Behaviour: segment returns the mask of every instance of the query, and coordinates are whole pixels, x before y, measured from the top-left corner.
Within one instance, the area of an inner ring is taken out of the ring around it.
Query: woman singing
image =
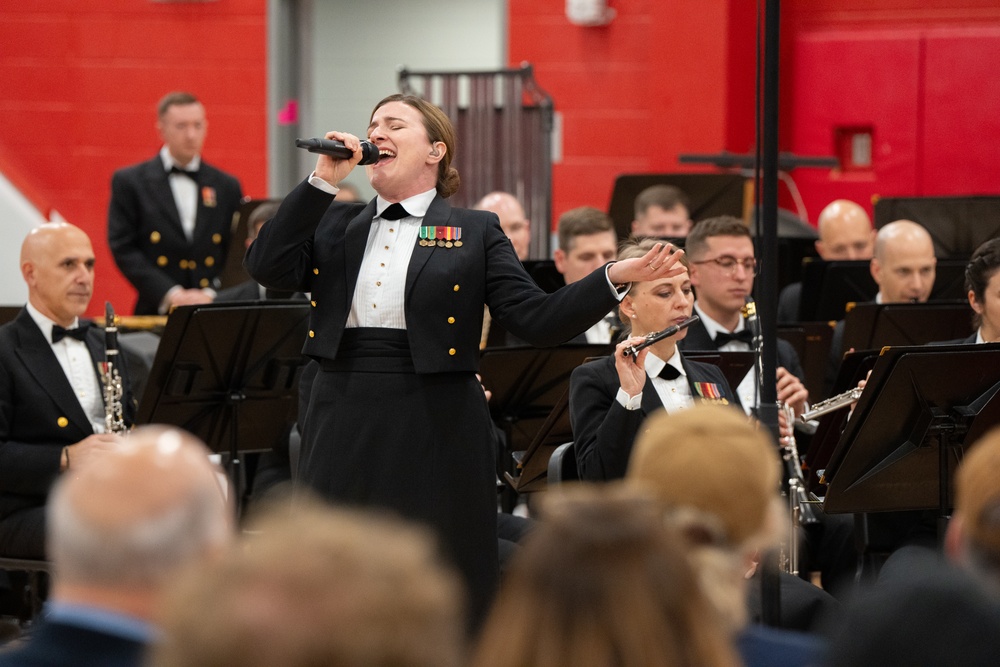
[[[268,288],[311,292],[313,310],[304,352],[321,363],[304,421],[298,481],[330,500],[358,505],[387,507],[437,529],[445,552],[461,570],[470,589],[472,619],[482,618],[498,579],[494,438],[485,396],[476,376],[484,304],[507,331],[537,346],[560,344],[600,320],[617,302],[629,282],[673,275],[680,270],[669,246],[658,245],[641,257],[606,265],[587,278],[548,295],[538,288],[524,271],[493,213],[452,208],[446,199],[458,189],[459,175],[450,165],[456,150],[452,123],[439,108],[413,95],[391,95],[377,104],[370,119],[367,138],[379,148],[379,161],[365,168],[378,197],[366,204],[336,202],[337,185],[363,157],[357,136],[341,132],[326,133],[355,152],[350,160],[319,156],[314,174],[286,197],[274,219],[265,224],[245,259],[249,274]]]
[[[697,400],[736,405],[729,385],[717,366],[684,359],[677,348],[677,343],[687,332],[683,330],[640,351],[636,357],[624,354],[625,347],[643,342],[644,335],[666,329],[691,317],[694,300],[689,276],[686,269],[678,275],[635,283],[620,305],[621,319],[631,336],[617,345],[614,355],[577,367],[571,376],[570,393],[570,413],[579,473],[583,479],[598,481],[624,477],[634,440],[646,415],[660,408],[672,412],[690,407]],[[621,261],[643,256],[656,246],[651,239],[626,241],[619,254]],[[680,261],[686,268],[687,260],[683,256]]]

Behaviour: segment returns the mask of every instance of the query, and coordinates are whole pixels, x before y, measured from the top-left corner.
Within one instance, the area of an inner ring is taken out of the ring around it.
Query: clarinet
[[[105,427],[107,433],[123,434],[129,430],[124,421],[122,400],[123,396],[123,384],[119,369],[119,351],[117,338],[118,330],[118,322],[110,302],[106,302],[105,325],[105,361],[101,363],[101,377],[104,393],[105,417]]]

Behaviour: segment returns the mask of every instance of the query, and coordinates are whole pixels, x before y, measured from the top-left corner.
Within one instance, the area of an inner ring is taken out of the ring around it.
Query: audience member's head
[[[336,196],[336,201],[343,203],[350,203],[362,201],[360,191],[358,187],[352,183],[341,181],[337,186],[339,190]]]
[[[747,295],[751,294],[757,265],[754,254],[754,247],[749,229],[743,221],[731,216],[720,216],[699,221],[692,229],[686,240],[685,251],[689,259],[691,280],[694,287],[699,307],[711,317],[724,326],[732,328],[739,317]]]
[[[604,212],[592,207],[580,207],[570,210],[561,215],[557,225],[558,247],[554,253],[555,268],[563,275],[567,285],[580,280],[616,257],[617,236],[612,219]]]
[[[560,490],[545,498],[543,518],[516,556],[471,664],[478,667],[613,665],[617,667],[702,666],[738,664],[717,615],[703,595],[677,535],[663,523],[658,507],[649,499],[616,486]]]
[[[185,166],[201,153],[207,132],[208,123],[203,105],[193,94],[186,92],[170,92],[161,99],[157,106],[158,117],[156,125],[158,133],[175,161],[181,166]]]
[[[740,412],[724,406],[698,405],[691,409],[674,414],[659,411],[648,418],[634,445],[625,483],[652,493],[662,504],[665,514],[687,539],[705,590],[735,632],[746,623],[745,575],[755,550],[775,545],[783,516],[778,494],[780,466],[775,448],[769,437],[750,422]],[[733,489],[738,489],[738,498],[734,502]]]
[[[163,611],[164,641],[157,647],[152,664],[158,667],[311,667],[321,665],[361,665],[369,667],[457,667],[464,628],[460,610],[462,595],[456,576],[440,564],[430,536],[421,529],[378,515],[297,501],[292,510],[264,512],[251,527],[252,532],[223,558],[192,572],[174,588]]]
[[[881,303],[926,302],[929,298],[935,281],[936,261],[931,235],[920,225],[910,220],[899,220],[888,224],[878,231],[870,267],[871,274],[878,285]]]
[[[473,208],[477,210],[484,210],[494,212],[499,218],[501,227],[511,242],[519,259],[523,261],[528,258],[531,238],[529,221],[520,202],[512,194],[497,191],[484,196]]]
[[[950,558],[980,577],[1000,599],[1000,485],[997,481],[1000,477],[1000,428],[994,428],[976,442],[969,452],[965,455],[955,475],[955,508],[948,528],[947,549]]]
[[[28,287],[28,302],[43,315],[61,326],[68,327],[87,310],[93,291],[95,258],[90,239],[84,231],[74,225],[63,222],[41,224],[29,232],[21,245],[20,262],[22,275]]]
[[[1000,605],[995,597],[985,593],[973,579],[953,568],[941,567],[906,581],[884,586],[880,585],[858,599],[849,607],[846,622],[831,642],[829,658],[823,663],[829,667],[877,666],[882,667],[911,667],[915,665],[952,665],[966,667],[991,667],[996,664],[1000,640]]]
[[[973,254],[965,272],[965,284],[970,304],[974,312],[974,326],[981,330],[982,337],[985,342],[1000,342],[1000,237],[984,242]]]
[[[684,192],[674,186],[664,185],[653,185],[641,191],[634,201],[634,218],[631,229],[633,235],[655,237],[684,237],[689,233],[691,226],[689,201]]]
[[[248,248],[258,235],[262,226],[268,221],[273,218],[281,204],[281,200],[269,200],[257,206],[250,214],[247,219],[247,235],[245,243]]]
[[[828,261],[839,260],[870,260],[873,254],[875,234],[871,221],[863,207],[849,200],[838,199],[827,205],[821,212],[818,219],[819,240],[815,241],[815,247],[821,258]]]
[[[54,571],[52,598],[58,602],[104,608],[149,619],[157,598],[180,569],[220,553],[232,536],[232,512],[215,466],[209,461],[207,448],[193,436],[178,429],[150,425],[134,430],[121,448],[104,454],[97,463],[79,464],[60,477],[51,494],[47,508],[47,547]]]

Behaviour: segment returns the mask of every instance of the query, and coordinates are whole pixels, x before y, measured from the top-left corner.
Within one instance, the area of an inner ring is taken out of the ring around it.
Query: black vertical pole
[[[765,0],[762,118],[758,140],[760,149],[760,184],[758,218],[759,259],[761,270],[756,284],[757,300],[762,336],[762,362],[761,391],[758,416],[764,427],[771,431],[777,444],[779,436],[776,385],[776,359],[777,251],[778,121],[779,101],[778,97],[780,0]],[[780,601],[777,565],[773,554],[764,559],[762,575],[763,621],[774,627],[780,620]]]

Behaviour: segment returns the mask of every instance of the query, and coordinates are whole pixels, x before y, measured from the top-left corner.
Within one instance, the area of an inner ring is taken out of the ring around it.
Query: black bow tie
[[[740,341],[748,344],[752,344],[753,338],[752,332],[748,329],[744,329],[734,333],[724,332],[720,332],[715,336],[714,341],[717,347],[721,347],[731,341]]]
[[[52,339],[52,343],[56,343],[68,336],[76,339],[80,341],[85,341],[87,328],[84,326],[80,326],[68,329],[58,325],[53,325],[51,337]]]
[[[382,212],[380,216],[383,219],[392,221],[401,219],[410,215],[400,203],[393,203]]]
[[[175,165],[170,168],[168,174],[178,174],[186,176],[198,183],[199,172],[196,170],[189,170],[183,169]]]
[[[658,377],[667,380],[673,380],[678,379],[681,375],[680,371],[669,363],[666,363],[658,374]]]

